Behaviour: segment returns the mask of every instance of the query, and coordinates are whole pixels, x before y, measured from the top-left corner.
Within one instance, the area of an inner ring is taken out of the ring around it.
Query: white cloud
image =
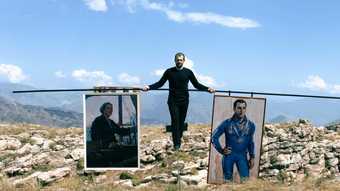
[[[104,73],[106,72],[102,71],[88,71],[84,69],[77,69],[79,70],[74,70],[72,73],[72,77],[81,82],[86,83],[91,85],[102,86],[108,85],[112,85],[112,77]]]
[[[194,64],[194,62],[190,59],[186,57],[185,61],[183,65],[185,67],[189,69],[193,70]]]
[[[147,0],[110,0],[114,3],[111,4],[116,4],[125,5],[130,12],[135,12],[138,6],[144,9],[149,10],[158,11],[164,13],[168,18],[170,20],[181,23],[188,22],[202,24],[216,24],[224,27],[235,28],[239,28],[243,29],[260,27],[260,25],[257,21],[246,18],[239,17],[227,16],[211,12],[184,12],[176,10],[174,8],[176,4],[173,2],[168,3],[168,5]],[[178,7],[182,7],[182,8],[187,6],[187,4],[178,4]]]
[[[136,85],[140,84],[140,80],[141,81],[139,77],[135,76],[132,76],[127,73],[121,73],[118,77],[119,82],[123,84],[132,85]]]
[[[217,83],[214,77],[206,75],[200,74],[202,73],[197,73],[194,68],[194,62],[189,58],[187,56],[184,64],[184,68],[185,67],[191,70],[195,73],[196,76],[198,81],[203,84],[210,87],[221,87],[222,85]]]
[[[199,82],[201,83],[205,83],[203,84],[210,87],[215,87],[219,86],[216,82],[214,78],[210,76],[202,75],[198,75],[197,77]]]
[[[179,3],[178,6],[179,7],[184,9],[185,8],[189,7],[189,5],[185,3]]]
[[[24,74],[22,70],[19,66],[7,64],[0,64],[0,76],[4,76],[6,78],[11,82],[14,83],[18,83],[23,81],[27,79],[28,77]]]
[[[185,20],[197,23],[213,24],[217,24],[226,27],[235,28],[239,28],[243,29],[259,27],[260,25],[255,21],[246,18],[238,17],[234,17],[221,15],[209,12],[205,13],[195,12],[191,12],[193,13],[189,13],[185,14]]]
[[[126,7],[129,13],[135,13],[135,12],[137,8],[143,0],[110,0],[110,1],[113,6],[118,5],[122,5]]]
[[[66,78],[66,73],[65,75],[63,71],[56,71],[55,74],[56,77],[59,78]]]
[[[85,4],[87,5],[90,10],[97,11],[105,12],[109,9],[108,8],[105,0],[84,0]]]
[[[152,75],[158,76],[162,76],[165,71],[165,69],[158,69],[154,71],[153,71]]]
[[[340,85],[333,85],[331,89],[330,93],[336,94],[340,94]]]
[[[307,77],[307,79],[303,82],[298,84],[298,87],[306,88],[313,91],[321,91],[330,93],[335,94],[340,94],[340,84],[335,84],[327,83],[324,79],[317,75],[311,75]]]
[[[320,76],[316,75],[311,75],[302,83],[300,83],[300,86],[306,88],[310,89],[311,90],[325,90],[327,89],[327,85],[326,83]]]

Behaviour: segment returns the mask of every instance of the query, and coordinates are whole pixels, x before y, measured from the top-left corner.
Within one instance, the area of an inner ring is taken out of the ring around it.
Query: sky
[[[34,0],[30,1],[2,0],[0,4],[0,81],[27,84],[40,88],[80,88],[98,85],[142,86],[156,82],[161,76],[165,69],[174,66],[173,58],[176,52],[184,52],[187,57],[185,66],[193,70],[200,82],[215,89],[277,92],[286,93],[303,93],[340,96],[340,1],[334,0],[323,1],[297,0],[256,1],[234,0],[203,1],[197,0],[75,0]]]

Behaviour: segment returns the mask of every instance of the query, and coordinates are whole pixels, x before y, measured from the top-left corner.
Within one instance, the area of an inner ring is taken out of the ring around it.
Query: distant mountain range
[[[37,114],[27,116],[27,118],[32,117],[31,121],[36,121],[40,123],[46,123],[48,121],[54,124],[65,125],[76,124],[81,127],[82,122],[82,118],[81,114],[83,110],[82,105],[82,93],[76,92],[44,93],[12,94],[12,90],[18,90],[37,89],[34,87],[20,84],[4,83],[0,83],[0,95],[3,102],[15,103],[26,110],[15,110],[12,112],[27,112],[27,108],[32,108],[40,114],[44,113],[47,114],[46,118],[50,119],[43,122],[43,118]],[[336,100],[314,99],[302,99],[290,101],[285,101],[275,100],[268,98],[266,112],[266,122],[275,123],[285,122],[295,120],[301,118],[310,120],[314,125],[325,125],[340,120],[340,101]],[[167,93],[163,92],[151,92],[149,93],[141,93],[141,120],[142,124],[162,124],[171,122],[167,104]],[[190,104],[189,104],[187,120],[190,123],[211,123],[211,118],[213,97],[208,93],[202,93],[192,92],[190,95]],[[2,105],[1,109],[0,119],[3,120],[6,113]],[[51,116],[57,117],[59,119],[54,119],[54,123]],[[61,122],[66,117],[68,122]],[[72,116],[69,118],[66,116]],[[19,121],[19,119],[13,121]]]
[[[55,127],[81,127],[82,115],[83,114],[71,111],[65,111],[61,109],[57,108],[47,108],[40,106],[24,105],[7,99],[0,96],[0,121],[8,123],[25,123],[38,124]]]
[[[53,92],[39,93],[12,94],[12,91],[17,90],[33,90],[38,88],[27,85],[10,83],[0,82],[0,96],[8,100],[17,102],[22,104],[29,105],[34,105],[46,107],[58,107],[62,109],[75,111],[82,113],[82,93],[76,92],[69,92],[67,93],[63,92],[51,93]]]

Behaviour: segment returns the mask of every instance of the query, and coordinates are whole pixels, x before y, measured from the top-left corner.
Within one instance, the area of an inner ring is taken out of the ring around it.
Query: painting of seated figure
[[[86,170],[107,169],[135,169],[139,168],[139,106],[139,95],[131,93],[111,93],[109,94],[88,94],[84,95],[84,130],[85,156],[84,165]]]

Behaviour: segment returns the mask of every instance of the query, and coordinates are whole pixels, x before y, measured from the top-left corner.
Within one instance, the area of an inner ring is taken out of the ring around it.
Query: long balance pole
[[[99,88],[79,89],[55,89],[27,90],[13,91],[13,93],[31,93],[52,92],[77,92],[94,91],[101,92],[105,91],[120,90],[127,91],[131,90],[136,91],[141,91],[142,89],[143,88],[125,87],[105,87],[103,88]],[[277,93],[261,92],[243,91],[223,90],[216,90],[217,93],[221,93],[236,94],[245,94],[253,96],[254,95],[261,95],[276,96],[297,97],[320,98],[323,99],[340,99],[340,97],[332,96],[309,95],[303,94],[291,94]],[[148,91],[169,91],[169,89],[167,88],[162,88],[161,89],[151,90]],[[202,90],[190,89],[188,91],[198,92],[202,92]]]

